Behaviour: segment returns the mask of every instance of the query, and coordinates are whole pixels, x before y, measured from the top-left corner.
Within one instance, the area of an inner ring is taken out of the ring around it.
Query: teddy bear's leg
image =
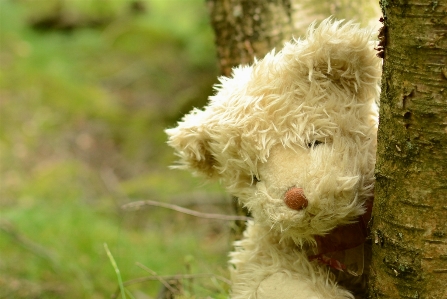
[[[308,261],[307,254],[299,250],[292,250],[297,247],[292,240],[280,240],[281,235],[276,233],[269,228],[250,221],[247,226],[243,239],[235,243],[235,251],[231,253],[232,275],[233,284],[231,298],[236,299],[355,299],[351,294],[334,283],[332,277],[325,267],[321,267]]]
[[[296,298],[317,299],[321,299],[322,297],[309,287],[309,282],[293,280],[285,273],[278,272],[272,275],[262,281],[259,286],[257,292],[257,299],[289,299]]]
[[[256,293],[256,299],[349,299],[354,299],[354,297],[348,292],[335,286],[324,285],[324,281],[321,285],[304,278],[300,279],[284,272],[278,272],[266,278],[260,283]]]

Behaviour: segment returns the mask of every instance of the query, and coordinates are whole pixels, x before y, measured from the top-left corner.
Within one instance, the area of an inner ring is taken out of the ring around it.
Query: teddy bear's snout
[[[284,201],[287,206],[292,209],[300,211],[308,206],[308,201],[306,197],[302,188],[295,187],[291,187],[285,194],[284,197]]]

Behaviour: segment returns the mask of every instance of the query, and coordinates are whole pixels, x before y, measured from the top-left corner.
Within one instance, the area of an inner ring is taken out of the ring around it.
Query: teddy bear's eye
[[[313,148],[324,143],[324,142],[318,140],[314,140],[316,141],[311,142],[310,141],[307,145],[308,148]]]

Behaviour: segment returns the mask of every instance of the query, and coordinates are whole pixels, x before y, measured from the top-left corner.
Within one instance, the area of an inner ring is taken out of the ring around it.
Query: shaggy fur
[[[380,77],[380,61],[375,54],[370,31],[360,29],[357,24],[326,19],[317,27],[311,24],[305,40],[292,40],[278,53],[272,52],[251,66],[235,68],[232,78],[221,78],[215,93],[204,110],[195,109],[183,118],[176,128],[167,130],[169,145],[175,148],[180,158],[178,168],[188,169],[211,178],[217,178],[253,213],[254,221],[249,223],[243,239],[235,243],[235,251],[231,253],[232,299],[263,298],[353,298],[352,294],[338,285],[328,266],[309,260],[308,256],[317,251],[315,236],[323,236],[338,226],[352,222],[365,212],[364,202],[372,196],[374,180],[373,175],[376,147],[378,84]],[[302,188],[309,204],[302,211],[293,210],[284,204],[284,193],[293,186]]]

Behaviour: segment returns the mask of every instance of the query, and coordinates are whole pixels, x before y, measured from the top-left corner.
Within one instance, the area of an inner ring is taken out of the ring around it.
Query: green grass
[[[229,246],[229,223],[197,219],[155,207],[133,211],[120,209],[121,205],[132,200],[151,199],[192,206],[197,209],[226,212],[224,192],[215,183],[202,187],[202,181],[182,172],[169,170],[168,166],[174,161],[172,150],[165,145],[164,127],[172,126],[176,119],[194,105],[203,105],[216,76],[212,33],[207,24],[206,11],[201,0],[177,1],[145,1],[148,8],[144,13],[130,15],[127,10],[130,1],[115,0],[98,10],[94,1],[64,1],[64,11],[78,16],[82,26],[73,30],[33,29],[32,22],[53,13],[55,1],[0,0],[0,224],[0,298],[107,298],[118,290],[118,281],[115,270],[119,269],[123,282],[151,275],[141,265],[160,275],[207,273],[226,276],[226,257]],[[229,287],[212,277],[194,279],[193,287],[184,289],[184,296],[202,298],[211,295],[215,298],[224,298]],[[144,281],[126,286],[126,298],[143,294],[155,297],[162,284],[158,281]],[[199,189],[199,197],[214,199],[211,205],[191,203]],[[101,26],[85,26],[81,21],[90,18],[105,19]],[[104,246],[106,242],[117,265],[112,266]]]
[[[168,225],[155,221],[146,221],[142,230],[142,223],[136,228],[126,223],[135,221],[130,214],[121,215],[121,221],[103,211],[94,210],[81,203],[73,202],[51,204],[40,201],[25,207],[8,211],[2,215],[2,221],[7,220],[21,236],[29,241],[17,240],[11,235],[0,237],[0,246],[4,258],[1,263],[4,283],[14,283],[8,279],[24,280],[38,284],[40,289],[29,297],[48,298],[100,298],[115,291],[118,285],[115,274],[102,245],[108,243],[121,270],[123,279],[127,280],[148,275],[135,266],[136,261],[160,274],[168,275],[186,272],[185,258],[191,256],[197,261],[196,270],[200,272],[220,271],[225,262],[225,250],[228,246],[224,236],[211,236],[222,248],[216,248],[216,244],[205,244],[207,230],[199,230],[194,222],[187,219],[177,219],[171,215],[172,224]],[[140,285],[139,289],[153,294],[160,286],[153,282]],[[194,230],[180,230],[179,224],[190,225]],[[5,284],[3,287],[13,288]],[[28,241],[35,245],[29,246]],[[198,234],[202,234],[202,240]],[[150,213],[145,214],[150,217]]]

